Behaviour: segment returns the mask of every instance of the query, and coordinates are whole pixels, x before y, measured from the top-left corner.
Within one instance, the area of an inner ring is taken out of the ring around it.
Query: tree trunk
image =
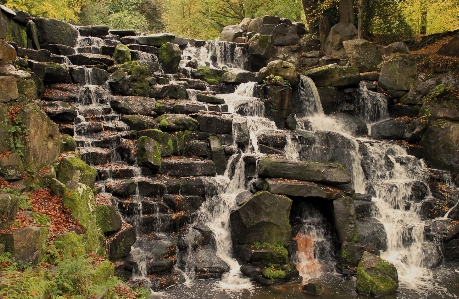
[[[358,39],[362,39],[363,37],[363,12],[364,0],[359,0],[359,9],[358,26]]]
[[[353,0],[340,0],[339,3],[339,7],[340,23],[352,23],[353,19],[354,19],[353,4]]]
[[[315,1],[316,0],[302,0],[303,9],[305,14],[309,31],[311,33],[315,32],[313,21],[312,10],[313,5]]]
[[[420,6],[421,13],[420,22],[420,32],[418,32],[422,35],[425,35],[427,32],[427,4],[425,1],[421,1]]]

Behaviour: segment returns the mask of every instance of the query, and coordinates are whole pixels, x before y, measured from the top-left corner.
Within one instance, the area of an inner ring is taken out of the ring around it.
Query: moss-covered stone
[[[187,115],[183,114],[166,114],[159,116],[156,120],[159,125],[160,129],[164,131],[186,131],[184,130],[194,131],[198,129],[199,125],[198,121],[191,117]]]
[[[7,26],[6,31],[6,40],[15,42],[18,46],[23,48],[27,48],[27,34],[26,27],[20,25],[12,20],[8,18],[4,18],[6,19]]]
[[[41,109],[36,103],[29,103],[21,107],[15,120],[16,124],[21,131],[17,138],[17,147],[21,146],[23,155],[22,156],[27,158],[23,160],[24,166],[30,171],[35,172],[44,166],[53,164],[56,161],[59,154],[60,144],[61,143],[58,125],[51,120]],[[16,152],[19,154],[18,149]]]
[[[137,160],[139,165],[147,167],[156,173],[158,172],[161,166],[161,148],[159,143],[155,140],[147,136],[143,136],[139,138],[137,145]]]
[[[114,93],[117,94],[131,96],[148,96],[150,87],[149,82],[149,78],[151,75],[148,67],[139,65],[137,61],[131,61],[123,64],[112,74],[110,78],[109,83]]]
[[[161,156],[164,157],[171,156],[174,152],[174,144],[172,135],[170,134],[157,129],[148,129],[150,130],[145,130],[138,132],[138,137],[147,136],[155,140],[160,144],[161,148]]]
[[[112,278],[114,277],[114,265],[109,260],[105,260],[99,264],[92,275],[92,277],[91,281],[96,285],[102,285]]]
[[[8,115],[8,107],[6,104],[0,103],[0,140],[2,140],[2,142],[0,142],[0,153],[4,153],[10,150],[10,132],[11,122]]]
[[[165,72],[166,73],[177,73],[178,71],[179,64],[181,59],[181,52],[180,48],[176,45],[172,43],[167,42],[161,46],[159,50],[158,57],[159,60],[162,64],[162,68]]]
[[[275,267],[267,267],[262,271],[262,275],[266,278],[273,279],[281,279],[285,278],[286,274],[287,273],[283,270],[274,268]]]
[[[147,116],[137,115],[125,115],[121,117],[121,120],[127,124],[131,130],[136,130],[136,131],[149,129],[153,129],[158,127],[157,123],[156,123],[155,119]]]
[[[314,82],[317,86],[322,87],[340,87],[357,86],[360,81],[360,74],[358,69],[354,67],[346,67],[335,65],[328,65],[319,67],[303,72],[303,74],[310,77]]]
[[[206,66],[203,66],[198,68],[198,69],[194,74],[194,76],[198,78],[203,80],[212,85],[216,85],[220,83],[222,79],[223,74],[227,71],[223,70],[210,68]]]
[[[71,152],[75,151],[77,147],[75,139],[71,136],[67,134],[63,134],[62,136],[61,134],[61,142],[60,149],[61,153],[67,152]]]
[[[96,217],[98,226],[104,234],[107,234],[115,232],[121,229],[122,224],[122,220],[120,215],[118,211],[114,206],[110,205],[97,205],[96,208]]]
[[[19,199],[16,195],[9,194],[3,193],[5,194],[0,194],[0,230],[6,229],[10,227],[14,221],[15,220],[19,205]]]
[[[20,263],[27,264],[29,263],[36,264],[40,262],[42,258],[47,240],[48,240],[48,229],[45,227],[37,227],[29,226],[27,227],[21,228],[12,232],[4,234],[0,234],[0,243],[5,244],[5,251],[11,253],[14,260]]]
[[[53,243],[55,247],[60,253],[64,259],[76,257],[85,255],[86,252],[83,235],[79,235],[74,232],[68,232],[61,235],[57,235]]]
[[[126,45],[122,44],[118,44],[115,49],[114,51],[113,58],[118,64],[123,64],[126,62],[132,61],[131,60],[131,54],[130,50]]]
[[[73,157],[69,156],[71,157],[66,157],[60,161],[57,170],[57,179],[63,183],[66,184],[71,181],[87,185],[91,188],[94,188],[95,181],[97,176],[97,170],[89,165],[85,162],[77,157]]]
[[[357,282],[356,286],[359,293],[375,296],[377,297],[386,295],[397,292],[398,287],[398,276],[397,269],[391,264],[383,260],[380,257],[365,251],[357,268]]]
[[[357,228],[356,221],[355,207],[353,199],[349,197],[345,197],[333,201],[335,225],[338,235],[338,239],[340,243],[347,242],[357,243],[359,240],[359,236]]]
[[[390,60],[385,62],[382,66],[380,75],[378,83],[380,87],[386,90],[399,90],[406,91],[410,90],[415,81],[417,74],[417,70],[416,61],[405,55],[400,55]]]

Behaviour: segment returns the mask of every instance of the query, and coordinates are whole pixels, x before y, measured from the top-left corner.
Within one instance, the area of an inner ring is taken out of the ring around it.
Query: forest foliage
[[[306,17],[303,9],[301,0],[273,0],[269,1],[255,0],[0,0],[11,8],[26,11],[33,15],[59,19],[79,25],[105,24],[114,29],[134,29],[143,33],[163,32],[168,31],[180,36],[203,39],[215,39],[225,25],[237,24],[245,17],[252,18],[267,15],[275,15],[297,21],[317,22],[323,15],[327,16],[332,25],[339,21],[338,9],[339,0],[308,0],[313,4],[310,12]],[[363,25],[365,33],[378,34],[430,34],[459,29],[459,0],[383,0],[377,1],[365,0]],[[356,19],[359,0],[354,0]]]

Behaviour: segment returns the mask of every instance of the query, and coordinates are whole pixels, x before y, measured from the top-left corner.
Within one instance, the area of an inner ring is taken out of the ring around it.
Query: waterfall
[[[356,110],[356,115],[361,118],[368,123],[377,121],[389,117],[388,111],[388,107],[387,98],[385,95],[369,90],[366,82],[362,81],[359,86],[359,95],[355,106]]]

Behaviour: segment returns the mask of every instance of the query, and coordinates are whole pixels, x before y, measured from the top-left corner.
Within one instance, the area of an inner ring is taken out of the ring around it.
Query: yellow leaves
[[[40,0],[8,0],[5,5],[10,8],[13,9],[25,11],[34,16],[38,16],[57,19],[69,22],[78,22],[78,14],[81,10],[82,7],[86,4],[86,0],[48,0],[44,1]]]

